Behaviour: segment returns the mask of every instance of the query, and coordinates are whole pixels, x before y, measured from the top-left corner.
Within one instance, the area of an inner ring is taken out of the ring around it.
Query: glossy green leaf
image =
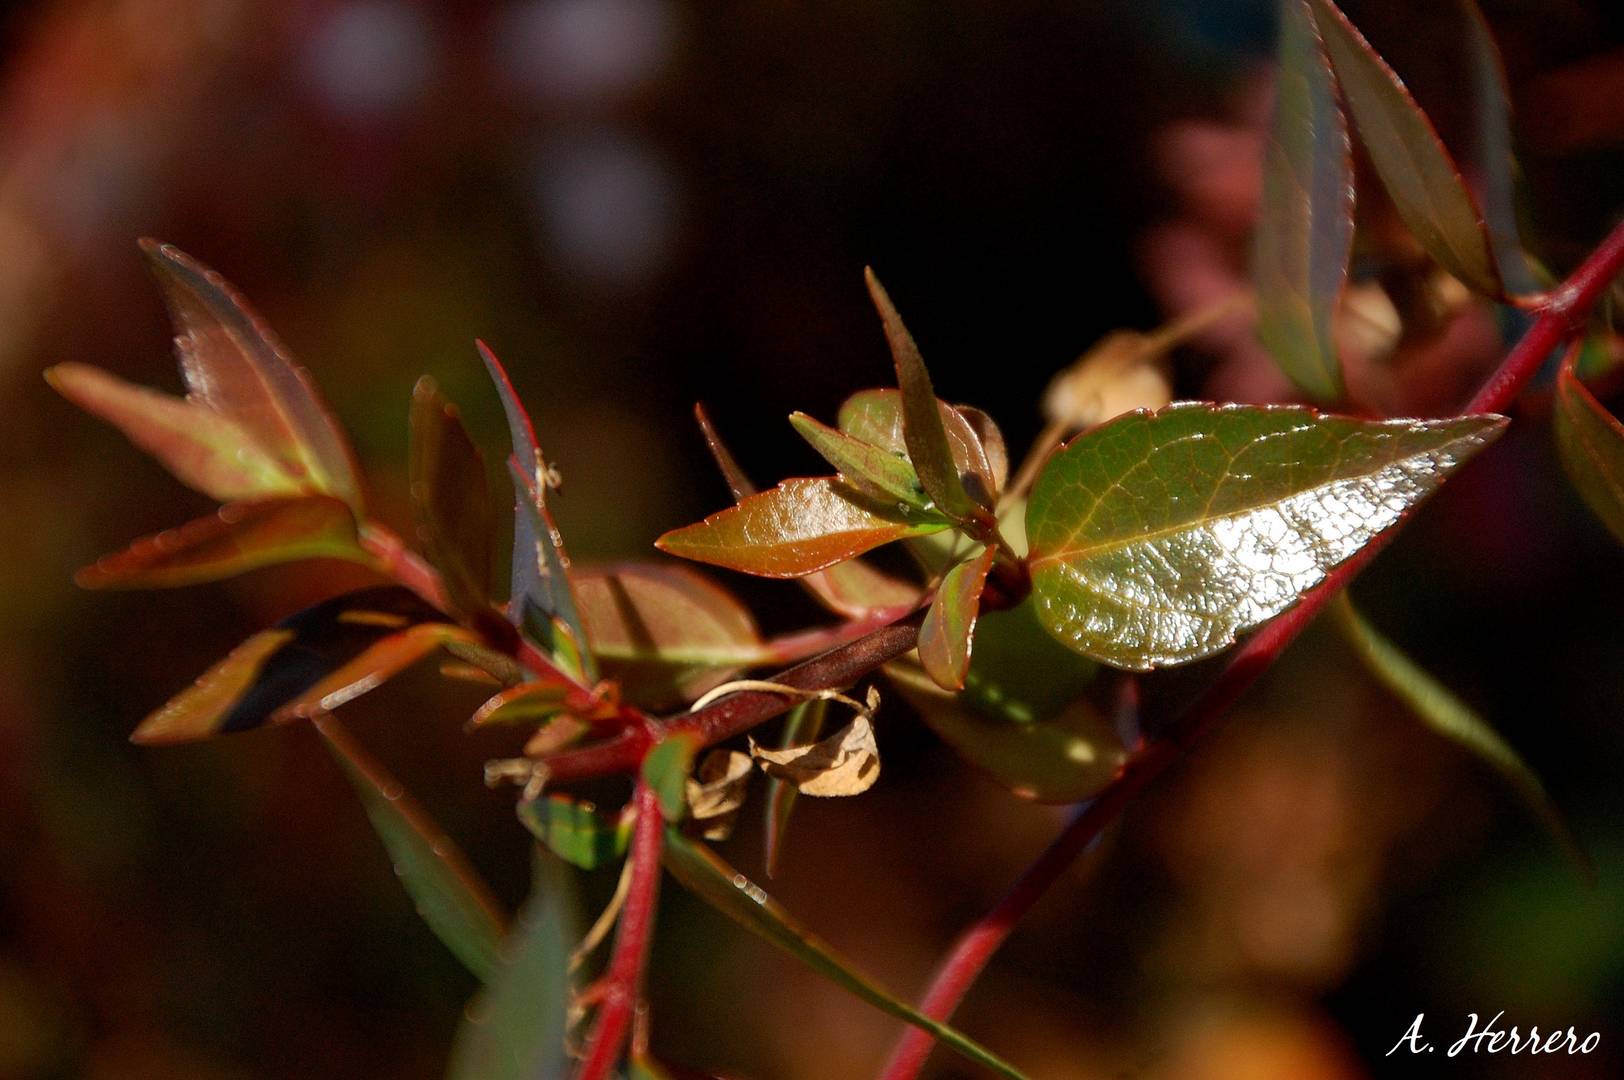
[[[656,541],[656,547],[673,555],[767,577],[796,577],[821,570],[892,541],[942,530],[950,526],[945,520],[909,514],[867,499],[831,477],[792,479],[706,518],[703,522],[668,532]]]
[[[1624,544],[1624,424],[1609,413],[1579,379],[1574,369],[1575,355],[1571,353],[1559,372],[1556,391],[1554,426],[1559,451],[1565,472],[1588,506],[1620,542]]]
[[[1377,173],[1404,222],[1433,259],[1475,291],[1492,297],[1503,293],[1482,212],[1430,120],[1395,73],[1331,0],[1311,0],[1319,28],[1345,101]]]
[[[902,457],[822,424],[803,413],[796,412],[790,416],[791,424],[841,475],[846,482],[863,493],[881,501],[897,501],[922,512],[930,503],[911,464]]]
[[[644,757],[641,768],[642,779],[656,794],[662,814],[669,822],[680,822],[687,813],[686,784],[696,755],[701,746],[698,736],[685,733],[662,739]]]
[[[286,348],[222,277],[172,246],[145,239],[140,243],[162,292],[176,329],[175,346],[190,400],[238,423],[255,444],[309,489],[337,496],[362,514],[362,503],[351,452],[343,435],[317,394],[307,373],[293,362]]]
[[[1587,877],[1594,878],[1594,868],[1536,773],[1524,762],[1519,754],[1478,714],[1371,625],[1344,594],[1334,600],[1332,610],[1337,627],[1374,677],[1403,702],[1431,729],[1461,745],[1491,767],[1508,782]]]
[[[529,416],[517,396],[502,364],[483,342],[475,343],[500,398],[509,427],[512,450],[510,468],[516,499],[509,612],[516,624],[531,630],[555,659],[590,683],[598,679],[592,657],[585,647],[585,632],[574,594],[570,561],[547,503],[549,469],[542,454]]]
[[[1331,401],[1342,395],[1342,374],[1331,327],[1347,273],[1353,233],[1354,192],[1351,147],[1335,84],[1307,0],[1282,0],[1275,104],[1264,156],[1261,213],[1255,237],[1254,275],[1258,336],[1288,376],[1311,396]]]
[[[880,315],[885,334],[893,356],[902,402],[903,434],[909,457],[925,490],[943,512],[957,519],[967,519],[975,514],[980,504],[990,505],[990,492],[982,491],[979,500],[964,487],[937,404],[937,399],[928,373],[914,339],[871,270],[865,270],[865,276],[871,297]]]
[[[497,969],[506,919],[499,905],[458,848],[395,779],[361,747],[355,739],[331,717],[315,724],[355,789],[394,866],[395,872],[427,925],[478,980],[488,981]]]
[[[1015,608],[984,613],[977,622],[975,647],[960,700],[988,718],[1006,723],[1027,724],[1053,718],[1094,683],[1101,665],[1065,647],[1044,629],[1037,615],[1035,598],[1029,597]]]
[[[997,553],[996,548],[985,548],[980,554],[957,565],[944,576],[920,629],[918,654],[925,671],[942,688],[955,691],[962,688],[971,662],[972,642],[983,589]]]
[[[434,567],[439,571],[452,607],[460,614],[470,615],[487,607],[490,594],[490,557],[493,529],[483,457],[463,427],[458,410],[441,395],[432,379],[423,377],[414,388],[411,413],[410,489],[420,538]]]
[[[915,606],[921,593],[918,587],[885,574],[856,559],[851,559],[798,579],[804,588],[828,609],[847,618],[859,618],[883,612],[900,615]],[[696,405],[695,413],[708,447],[737,502],[756,494],[756,490],[720,437],[702,405]]]
[[[903,395],[897,389],[881,388],[858,392],[847,399],[839,410],[837,425],[841,431],[858,439],[900,455],[909,455],[905,434]],[[984,491],[995,497],[1003,482],[992,464],[991,456],[972,418],[980,411],[962,407],[956,408],[938,400],[937,408],[956,469],[964,484],[978,494]],[[1007,450],[1004,465],[1007,472]]]
[[[623,858],[628,848],[631,828],[630,814],[617,822],[609,822],[599,815],[592,804],[559,795],[547,795],[535,799],[522,801],[516,807],[519,819],[541,843],[560,858],[584,870],[592,870]]]
[[[222,502],[298,495],[305,489],[300,479],[255,443],[249,432],[235,421],[202,405],[130,383],[100,369],[78,363],[65,363],[46,370],[45,377],[51,386],[75,404],[119,429],[133,444],[155,458],[181,482]]]
[[[222,579],[260,567],[303,559],[325,557],[367,561],[359,546],[353,513],[343,501],[321,495],[228,504],[214,514],[133,543],[127,550],[104,557],[77,573],[74,580],[84,588],[142,588],[179,586]]]
[[[571,991],[569,964],[571,952],[583,932],[573,881],[564,866],[547,854],[536,853],[531,891],[503,945],[501,958],[484,991],[468,1006],[452,1047],[448,1080],[536,1080],[567,1075],[570,1063],[566,1051],[567,1014]]]
[[[402,587],[386,586],[357,591],[318,604],[249,639],[141,724],[131,738],[138,743],[155,744],[187,741],[294,719],[296,709],[333,708],[374,687],[461,631],[443,622],[443,616]]]
[[[575,589],[588,640],[606,675],[619,683],[625,696],[649,709],[666,709],[694,699],[738,668],[761,663],[770,658],[750,613],[735,597],[694,570],[682,565],[633,562],[575,572]]]
[[[1060,641],[1087,655],[1133,671],[1193,661],[1222,650],[1240,634],[1281,612],[1400,517],[1503,429],[1503,417],[1473,416],[1444,420],[1360,421],[1293,406],[1216,406],[1187,402],[1152,414],[1130,413],[1079,437],[1051,458],[1033,488],[1027,514],[1033,588],[1040,620]]]
[[[776,876],[791,813],[799,795],[795,785],[779,778],[768,777],[765,799],[765,868],[769,877]],[[813,699],[802,702],[790,711],[785,720],[779,742],[780,749],[817,742],[821,736],[828,703],[827,699]]]
[[[812,970],[888,1014],[923,1029],[972,1062],[1006,1077],[1022,1080],[1021,1073],[951,1027],[931,1019],[856,971],[852,964],[792,918],[774,899],[702,844],[689,840],[675,827],[667,827],[663,856],[667,869],[691,892],[752,932],[806,964]]]

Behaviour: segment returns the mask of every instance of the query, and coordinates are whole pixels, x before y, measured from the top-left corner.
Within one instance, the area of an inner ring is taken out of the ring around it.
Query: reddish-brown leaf
[[[424,377],[414,389],[411,412],[410,490],[417,521],[417,531],[431,562],[441,574],[450,603],[458,613],[468,615],[487,607],[490,590],[490,554],[493,530],[484,460],[462,425],[457,409],[441,395],[432,379]]]
[[[896,389],[884,388],[862,391],[853,395],[840,407],[837,424],[841,431],[856,438],[899,454],[908,454],[904,431],[902,394]],[[938,400],[938,410],[956,468],[962,480],[979,497],[983,491],[993,498],[1001,488],[1000,478],[990,460],[990,455],[968,414],[979,411],[953,407]],[[1007,452],[1003,466],[1007,471]]]
[[[973,634],[985,582],[997,554],[996,548],[988,547],[976,557],[958,564],[945,575],[920,629],[918,652],[922,666],[938,685],[949,690],[962,690],[970,662]]]

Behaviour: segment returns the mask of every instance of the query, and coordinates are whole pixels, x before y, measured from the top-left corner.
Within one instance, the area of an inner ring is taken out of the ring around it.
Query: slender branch
[[[994,907],[962,933],[935,972],[920,1006],[925,1015],[945,1022],[1018,922],[1139,791],[1199,741],[1330,601],[1387,546],[1399,529],[1394,525],[1329,574],[1321,584],[1238,646],[1231,660],[1202,695],[1163,734],[1143,747],[1105,791],[1082,809]],[[1624,267],[1624,224],[1620,224],[1562,286],[1549,294],[1536,321],[1465,408],[1466,413],[1498,412],[1508,407],[1557,346],[1582,326],[1595,302]],[[911,1026],[900,1036],[880,1080],[910,1080],[917,1075],[934,1043],[932,1036]]]
[[[623,1049],[642,991],[657,902],[663,838],[663,823],[656,795],[649,785],[640,780],[633,798],[637,815],[630,849],[631,875],[614,949],[604,978],[592,993],[599,1006],[596,1022],[574,1080],[602,1080],[611,1075]]]

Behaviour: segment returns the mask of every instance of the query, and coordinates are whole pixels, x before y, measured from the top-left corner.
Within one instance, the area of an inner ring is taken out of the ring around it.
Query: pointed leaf
[[[918,653],[925,671],[942,688],[955,691],[962,688],[971,662],[972,639],[979,610],[981,594],[997,553],[996,548],[986,548],[978,556],[957,565],[944,576],[920,629]]]
[[[532,681],[504,689],[487,700],[471,717],[468,726],[474,728],[509,725],[538,725],[565,710],[570,686],[560,681]]]
[[[293,362],[285,347],[222,277],[172,246],[145,239],[140,245],[158,282],[176,328],[175,346],[191,399],[240,424],[259,448],[280,463],[285,471],[313,489],[339,497],[361,514],[362,506],[352,455],[343,435],[316,392],[307,373]]]
[[[1192,661],[1222,650],[1241,633],[1277,615],[1400,517],[1503,429],[1503,417],[1474,416],[1438,421],[1361,421],[1292,406],[1254,407],[1185,403],[1151,414],[1129,414],[1079,437],[1051,458],[1033,489],[1027,515],[1033,585],[1040,619],[1051,633],[1079,652],[1132,671]]]
[[[1609,413],[1579,379],[1574,369],[1575,351],[1565,360],[1559,373],[1555,401],[1555,434],[1565,472],[1590,509],[1620,542],[1624,544],[1624,424]]]
[[[1332,73],[1307,0],[1282,0],[1278,54],[1278,81],[1269,140],[1264,155],[1262,208],[1255,239],[1254,276],[1259,338],[1289,377],[1316,399],[1333,400],[1342,395],[1342,377],[1331,326],[1346,277],[1353,233],[1354,190],[1351,148]]]
[[[1404,222],[1435,261],[1473,290],[1489,296],[1502,296],[1503,288],[1491,251],[1481,210],[1432,124],[1394,72],[1331,0],[1312,0],[1317,24],[1344,98],[1377,173]]]
[[[571,990],[569,963],[571,952],[583,931],[573,883],[562,864],[546,854],[536,853],[530,894],[504,943],[500,960],[484,991],[468,1007],[453,1044],[447,1080],[534,1080],[567,1075],[569,1063],[566,1053],[567,1014]]]
[[[443,622],[443,616],[402,587],[386,586],[358,591],[320,603],[249,639],[180,694],[143,721],[131,738],[138,743],[168,743],[186,741],[293,719],[295,705],[334,707],[377,685],[459,630]]]
[[[259,567],[303,559],[325,557],[366,561],[366,555],[359,547],[353,513],[345,503],[327,496],[300,497],[228,504],[214,514],[160,534],[138,540],[123,552],[107,556],[78,572],[74,580],[84,588],[146,588],[179,586],[229,577]]]
[[[457,409],[440,394],[433,380],[424,376],[414,389],[411,412],[410,486],[419,536],[433,565],[440,572],[450,603],[459,614],[470,615],[487,607],[490,593],[490,553],[493,531],[483,457],[464,429]]]
[[[403,788],[337,721],[329,717],[316,721],[316,727],[351,782],[394,865],[394,871],[429,927],[478,980],[487,981],[497,968],[507,918],[489,890],[454,843]]]
[[[670,554],[766,577],[795,577],[821,570],[874,548],[902,538],[941,531],[950,525],[944,520],[907,514],[863,498],[831,477],[791,479],[766,492],[751,497],[696,524],[668,532],[655,545]]]
[[[791,812],[799,794],[795,785],[778,777],[769,777],[767,784],[765,842],[765,867],[769,878],[776,875]],[[824,698],[800,702],[788,715],[783,726],[779,744],[781,750],[800,744],[816,742],[821,734],[828,703]]]
[[[853,968],[852,964],[791,917],[776,901],[701,843],[688,840],[676,827],[667,827],[662,856],[669,871],[684,887],[725,915],[808,966],[812,970],[884,1012],[928,1032],[971,1061],[1013,1080],[1022,1080],[1022,1074],[961,1033],[921,1013]]]
[[[841,475],[846,482],[865,494],[880,501],[898,501],[915,510],[925,510],[929,503],[913,467],[906,459],[821,424],[805,414],[797,412],[790,416],[791,424]]]
[[[248,431],[233,420],[198,404],[128,382],[98,368],[67,362],[46,370],[45,377],[53,388],[80,407],[118,428],[133,444],[155,458],[181,482],[220,501],[247,500],[300,494],[306,485],[254,442]]]
[[[663,739],[645,755],[641,768],[642,779],[656,793],[662,814],[669,821],[678,823],[686,814],[686,783],[695,757],[701,745],[697,735],[683,733]]]
[[[925,490],[943,512],[957,519],[970,518],[978,508],[978,500],[965,490],[937,404],[937,400],[930,378],[916,344],[872,270],[866,270],[865,275],[871,297],[878,311],[893,356],[902,400],[903,434],[909,457]],[[983,491],[981,502],[986,503],[992,493]]]
[[[1540,819],[1558,845],[1569,855],[1587,878],[1594,878],[1594,867],[1540,779],[1515,750],[1478,714],[1377,630],[1357,610],[1345,593],[1333,600],[1332,611],[1339,630],[1375,678],[1409,706],[1416,716],[1434,731],[1458,743],[1498,772],[1517,792],[1528,808]]]
[[[874,785],[880,775],[880,761],[871,721],[867,715],[860,715],[849,724],[820,742],[768,751],[751,742],[749,753],[761,763],[767,775],[793,784],[800,794],[818,797],[843,797],[861,794]]]
[[[1505,288],[1514,295],[1534,293],[1539,286],[1520,239],[1515,200],[1515,163],[1510,122],[1510,95],[1499,50],[1476,0],[1456,0],[1454,7],[1460,17],[1460,37],[1468,51],[1468,83],[1472,92],[1473,139],[1470,151],[1474,185],[1482,209],[1492,253]]]
[[[627,853],[632,819],[628,815],[617,822],[607,821],[598,814],[593,804],[558,795],[549,795],[520,802],[517,808],[518,817],[539,842],[560,858],[584,870],[592,870],[620,859]]]
[[[739,668],[765,662],[772,654],[765,649],[751,614],[735,597],[692,569],[679,565],[634,562],[580,571],[575,574],[575,588],[589,643],[608,677],[616,679],[626,697],[652,709],[669,708],[694,699]]]

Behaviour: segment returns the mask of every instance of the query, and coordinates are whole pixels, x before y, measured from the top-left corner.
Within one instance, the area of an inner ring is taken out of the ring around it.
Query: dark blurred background
[[[472,982],[417,921],[364,819],[310,731],[285,728],[168,750],[131,747],[134,723],[253,630],[362,578],[335,567],[266,570],[225,584],[150,594],[78,593],[71,571],[128,540],[207,512],[207,503],[45,388],[39,371],[69,358],[175,390],[167,324],[133,245],[144,234],[174,242],[234,279],[310,368],[358,445],[379,516],[404,526],[405,409],[416,376],[434,373],[496,461],[504,430],[471,344],[480,335],[506,359],[567,482],[557,510],[578,561],[647,556],[654,536],[726,503],[689,415],[701,398],[758,481],[815,467],[783,419],[795,407],[829,419],[846,393],[887,380],[888,361],[860,276],[873,264],[913,327],[944,396],[989,408],[1018,448],[1035,435],[1046,380],[1109,329],[1150,326],[1236,286],[1255,202],[1274,8],[1263,0],[680,2],[673,0],[536,0],[438,5],[397,0],[63,0],[7,10],[0,75],[0,847],[0,1078],[435,1077]],[[1478,707],[1543,773],[1602,867],[1588,891],[1497,780],[1421,727],[1324,631],[1309,633],[1199,753],[1136,805],[1111,843],[1040,906],[959,1013],[964,1027],[1040,1077],[1304,1080],[1413,1075],[1389,1049],[1420,1011],[1432,1037],[1460,1034],[1467,1012],[1603,1035],[1590,1057],[1429,1059],[1413,1076],[1580,1077],[1624,1075],[1624,620],[1624,555],[1561,480],[1537,394],[1511,434],[1439,498],[1355,590],[1372,618]],[[894,704],[882,721],[885,780],[863,799],[802,802],[775,894],[884,981],[912,996],[957,926],[983,909],[1056,828],[1057,812],[1016,801],[952,758]],[[743,1077],[840,1078],[872,1073],[897,1027],[681,896],[673,885],[661,913],[653,988],[655,1046],[665,1057]],[[1624,208],[1624,12],[1608,0],[1486,0],[1519,107],[1533,244],[1555,268],[1570,266]],[[425,672],[352,707],[354,726],[443,819],[511,899],[523,892],[528,848],[506,793],[482,789],[480,762],[508,749],[458,733],[477,696]],[[1371,391],[1393,411],[1448,409],[1514,330],[1477,311],[1438,364]],[[1177,357],[1178,393],[1261,398],[1283,394],[1241,323]],[[1369,0],[1349,10],[1444,118],[1453,84],[1404,0]],[[773,630],[816,616],[794,588],[733,580]],[[725,852],[759,877],[759,832],[747,824]]]

